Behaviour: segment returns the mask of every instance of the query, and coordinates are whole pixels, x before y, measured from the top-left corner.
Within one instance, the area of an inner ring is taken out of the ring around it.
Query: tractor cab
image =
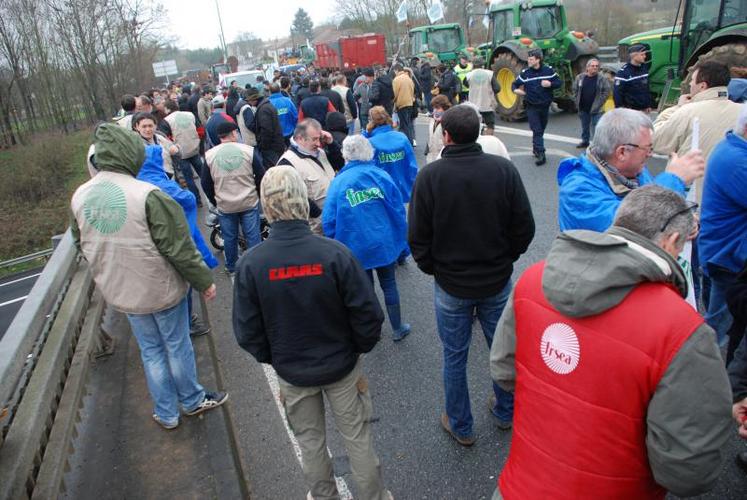
[[[465,49],[465,41],[463,31],[460,25],[456,23],[416,27],[409,31],[410,52],[413,56],[417,56],[430,61],[436,59],[441,62],[448,63],[456,61],[459,53]],[[431,53],[434,57],[427,57]]]

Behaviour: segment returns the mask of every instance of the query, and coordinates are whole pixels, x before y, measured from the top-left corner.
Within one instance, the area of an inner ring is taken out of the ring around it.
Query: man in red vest
[[[564,232],[556,239],[546,260],[529,268],[518,281],[497,328],[490,355],[491,377],[503,390],[515,392],[514,431],[509,455],[493,499],[578,498],[663,499],[668,490],[681,497],[703,493],[715,485],[724,459],[722,448],[731,434],[731,397],[723,361],[714,340],[714,332],[683,299],[688,291],[685,275],[675,259],[694,228],[693,207],[674,191],[650,184],[630,192],[618,209],[613,226],[604,233],[582,230]]]

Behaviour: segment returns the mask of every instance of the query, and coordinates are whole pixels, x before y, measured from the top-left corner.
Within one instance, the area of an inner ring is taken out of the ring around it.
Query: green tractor
[[[708,60],[715,60],[725,63],[733,70],[738,67],[747,69],[747,0],[680,0],[678,7],[674,26],[631,35],[618,42],[618,55],[621,63],[628,62],[628,49],[633,44],[644,44],[647,49],[647,60],[650,64],[649,75],[649,88],[654,98],[658,100],[660,109],[668,104],[676,103],[680,93],[689,91],[690,76],[696,63]]]
[[[598,44],[586,34],[568,29],[565,9],[562,0],[533,0],[504,4],[491,4],[489,12],[491,40],[488,47],[478,46],[478,53],[489,54],[487,58],[501,87],[497,96],[498,104],[496,111],[504,121],[515,121],[525,117],[523,98],[513,93],[511,84],[526,66],[529,49],[542,48],[546,63],[554,68],[563,85],[554,91],[555,101],[562,110],[575,110],[572,87],[575,76],[585,71],[587,62],[598,53]]]
[[[461,26],[457,23],[450,23],[436,25],[422,26],[414,28],[409,31],[410,55],[418,57],[428,62],[435,67],[438,63],[451,64],[455,63],[460,53],[465,50],[465,37]]]

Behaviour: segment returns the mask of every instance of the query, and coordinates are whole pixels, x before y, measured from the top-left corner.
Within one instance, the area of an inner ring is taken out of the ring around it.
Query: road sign
[[[169,75],[173,75],[178,74],[178,72],[175,60],[168,60],[156,62],[152,64],[154,73],[156,77],[168,77]]]

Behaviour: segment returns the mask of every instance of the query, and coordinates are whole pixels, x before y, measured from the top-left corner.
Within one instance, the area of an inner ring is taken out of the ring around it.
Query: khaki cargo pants
[[[327,450],[325,412],[323,393],[326,397],[334,415],[336,427],[344,439],[358,493],[355,500],[387,500],[391,497],[384,488],[378,459],[373,448],[370,419],[372,412],[372,404],[366,378],[362,374],[360,358],[352,371],[338,382],[318,387],[301,387],[290,385],[279,377],[280,392],[289,424],[301,448],[304,474],[307,485],[314,500],[338,500],[340,496],[336,486],[332,463]]]

